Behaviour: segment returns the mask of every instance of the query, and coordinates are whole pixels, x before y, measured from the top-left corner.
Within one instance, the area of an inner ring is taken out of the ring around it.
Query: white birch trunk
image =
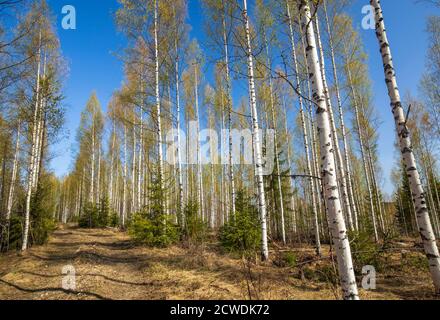
[[[80,211],[80,205],[81,189],[81,183],[78,184],[76,199],[75,204],[75,213],[74,213],[76,217],[79,217]]]
[[[214,168],[214,163],[216,160],[214,157],[214,148],[217,148],[216,147],[212,142],[212,138],[210,141],[210,170],[211,176],[210,197],[210,217],[209,221],[211,229],[215,229],[216,219],[216,214],[215,195],[215,189]],[[214,130],[214,123],[213,122],[210,129]]]
[[[183,210],[184,204],[184,194],[183,185],[182,168],[181,161],[182,163],[181,152],[181,141],[180,130],[181,126],[180,121],[180,113],[181,115],[180,106],[180,88],[179,65],[179,50],[177,37],[176,36],[175,44],[176,58],[175,63],[176,101],[176,109],[177,143],[177,164],[178,186],[179,195],[178,214],[178,220],[180,225],[183,226],[184,224]]]
[[[222,22],[223,32],[224,52],[225,58],[226,80],[227,97],[228,117],[228,126],[229,132],[228,136],[229,148],[228,150],[229,154],[229,173],[231,193],[231,212],[232,216],[235,216],[236,206],[235,208],[236,193],[235,189],[234,170],[232,148],[232,136],[231,132],[232,128],[232,99],[230,74],[229,63],[229,49],[226,32],[226,25],[224,8],[223,9]],[[224,6],[224,2],[222,2],[223,6]]]
[[[133,125],[132,130],[133,128],[133,134],[132,159],[131,188],[132,192],[131,201],[131,212],[136,212],[137,208],[136,207],[136,176],[136,157],[137,159],[136,150],[137,144],[136,123],[136,114],[135,110],[136,106],[134,106],[133,109]]]
[[[190,193],[190,191],[192,191],[190,183],[190,167],[189,162],[190,164],[189,157],[189,133],[189,129],[188,112],[186,112],[186,133],[187,131],[186,139],[185,144],[186,142],[186,173],[185,177],[186,183],[186,203],[189,203]]]
[[[16,143],[14,157],[12,173],[8,196],[7,206],[6,217],[6,221],[8,225],[9,223],[13,204],[15,187],[17,175],[18,167],[18,163],[20,151],[20,144],[21,126],[21,122],[18,123],[17,132]]]
[[[137,189],[137,208],[138,210],[142,209],[141,197],[142,191],[142,181],[143,177],[142,172],[143,167],[142,166],[142,162],[143,142],[143,134],[144,136],[143,129],[144,122],[143,119],[143,106],[141,106],[140,111],[140,132],[139,141],[138,162],[138,168]]]
[[[287,109],[285,104],[284,97],[283,98],[284,116],[284,120],[285,132],[287,143],[287,160],[289,169],[290,189],[291,196],[290,197],[290,204],[292,212],[292,229],[293,233],[297,233],[296,212],[296,207],[294,193],[294,188],[292,174],[291,150],[290,144],[291,146],[291,144],[287,121],[288,114],[287,113]]]
[[[281,233],[283,244],[286,244],[285,218],[284,207],[284,203],[282,190],[281,179],[281,173],[279,161],[277,129],[275,113],[275,104],[274,99],[272,79],[272,76],[269,72],[269,80],[270,102],[271,114],[272,118],[272,122],[274,133],[275,164],[276,166],[278,194],[279,200],[280,209],[281,227]],[[269,49],[267,39],[264,33],[264,38],[267,58],[267,62],[269,70],[271,70],[271,63],[269,53]]]
[[[113,126],[112,135],[112,144],[110,152],[110,158],[111,156],[110,165],[110,172],[109,193],[109,202],[111,207],[114,208],[113,193],[114,172],[114,162],[115,152],[114,152],[116,141],[116,126],[115,119],[113,116],[112,122]]]
[[[42,106],[40,105],[39,109],[39,113],[37,117],[37,129],[36,140],[35,153],[34,162],[33,166],[34,166],[32,181],[32,189],[35,190],[37,186],[37,182],[39,171],[39,167],[41,151],[42,131],[42,119],[41,121]],[[40,96],[40,100],[42,99]]]
[[[405,172],[408,176],[413,200],[416,208],[416,212],[420,235],[423,241],[425,252],[429,261],[429,267],[434,284],[436,293],[440,295],[440,256],[430,220],[424,192],[421,182],[414,155],[409,132],[406,126],[406,121],[400,98],[391,52],[386,33],[382,10],[379,0],[371,0],[370,2],[375,11],[376,29],[376,34],[379,42],[383,63],[386,83],[391,102],[392,111],[395,121],[396,129],[399,139],[399,143],[405,167]]]
[[[341,202],[337,186],[335,173],[336,169],[335,161],[332,146],[332,138],[322,78],[319,62],[317,47],[311,18],[310,9],[306,1],[302,0],[300,6],[300,10],[303,20],[302,22],[306,32],[307,42],[307,62],[310,68],[310,76],[313,87],[313,98],[317,108],[317,117],[319,137],[321,148],[321,165],[324,188],[324,193],[326,200],[326,206],[328,218],[337,257],[340,280],[343,292],[344,299],[359,299],[355,276],[354,273],[350,246],[343,216]]]
[[[36,147],[36,155],[34,158],[34,168],[32,182],[32,189],[34,190],[37,188],[40,169],[41,160],[40,158],[42,153],[44,133],[44,126],[43,113],[45,100],[43,95],[39,92],[39,112],[37,115],[37,120],[38,126],[37,124]],[[46,53],[44,53],[43,66],[43,72],[42,76],[44,80],[46,76]]]
[[[91,202],[93,202],[95,198],[94,186],[95,174],[95,114],[93,110],[92,119],[92,141],[91,160],[90,158],[91,164],[90,163],[91,169],[91,182],[90,193],[89,198]]]
[[[334,83],[338,105],[338,109],[340,126],[342,137],[344,149],[344,156],[345,170],[347,178],[347,183],[350,200],[351,208],[353,215],[353,226],[355,230],[358,230],[358,220],[357,205],[354,199],[353,183],[352,180],[351,167],[349,159],[349,154],[344,115],[341,96],[340,89],[339,79],[337,71],[333,41],[333,35],[330,26],[329,19],[327,11],[327,0],[323,1],[324,8],[325,18],[328,36],[329,46],[332,64]]]
[[[313,228],[315,240],[316,254],[321,256],[321,246],[318,219],[318,211],[319,211],[317,202],[320,194],[316,192],[317,188],[315,186],[320,183],[316,180],[318,173],[313,172],[310,156],[311,153],[314,160],[313,151],[313,145],[310,152],[309,141],[307,132],[304,106],[301,85],[299,74],[298,61],[296,52],[292,21],[289,5],[287,3],[287,11],[289,19],[290,38],[292,55],[296,78],[296,82],[300,107],[300,113],[303,135],[303,140],[306,157],[307,175],[309,176],[309,180],[311,195],[313,224]],[[303,51],[304,57],[306,57],[305,44],[303,41]],[[311,128],[309,132],[312,136],[312,141],[313,141],[314,132]],[[309,73],[309,68],[307,64],[305,66],[307,75]],[[310,98],[310,81],[307,82]],[[312,122],[312,115],[310,114],[309,122]],[[302,27],[300,23],[300,31],[302,34]]]
[[[319,50],[320,56],[320,64],[322,75],[324,89],[324,93],[325,93],[332,133],[334,149],[335,149],[337,167],[338,167],[339,186],[342,194],[342,198],[345,210],[345,214],[347,218],[350,230],[353,230],[353,221],[349,198],[348,194],[346,174],[345,173],[345,169],[343,166],[343,162],[342,155],[340,151],[339,142],[333,112],[333,108],[330,94],[326,79],[325,62],[324,53],[321,41],[320,31],[319,24],[319,20],[315,16],[314,21],[316,28],[316,32],[317,42]]]
[[[121,224],[122,228],[125,228],[125,224],[127,213],[127,159],[127,130],[125,122],[124,124],[124,158],[123,179],[123,188],[122,207],[122,211]]]
[[[194,86],[195,102],[195,106],[196,128],[197,131],[196,136],[196,141],[197,163],[197,198],[199,202],[199,215],[204,221],[204,214],[203,181],[201,160],[200,139],[200,130],[199,107],[198,84],[198,79],[197,64],[194,64],[194,76],[195,82]]]
[[[222,225],[224,225],[224,223],[228,221],[229,215],[230,214],[228,206],[228,196],[229,192],[227,186],[227,179],[226,181],[227,170],[226,165],[221,164],[222,174],[222,184],[221,182],[222,190],[222,212],[223,210],[222,219]],[[221,97],[221,104],[222,108],[221,113],[221,127],[222,133],[225,128],[224,103],[223,94]],[[226,143],[226,137],[222,137],[222,144],[225,145]],[[224,152],[223,148],[222,148],[221,152]]]
[[[97,177],[97,189],[96,202],[97,204],[100,200],[100,198],[101,192],[100,194],[101,182],[101,146],[99,142],[98,143],[98,160]]]
[[[31,147],[31,151],[28,169],[28,177],[26,194],[25,217],[25,221],[24,225],[22,246],[21,250],[24,251],[27,249],[28,241],[28,237],[30,222],[30,217],[31,201],[33,189],[33,180],[35,172],[35,165],[36,151],[37,133],[37,124],[39,112],[40,102],[39,104],[40,96],[40,84],[41,62],[41,31],[40,29],[39,38],[39,45],[37,57],[37,77],[36,90],[35,97],[36,97],[33,121],[32,134]]]
[[[154,49],[155,71],[155,89],[156,107],[157,127],[158,161],[158,166],[160,190],[164,191],[164,179],[163,158],[162,139],[161,116],[161,108],[159,86],[159,67],[158,32],[158,4],[159,0],[154,0]],[[166,205],[166,201],[162,204],[166,212],[167,210]]]
[[[259,127],[256,101],[255,82],[254,75],[253,56],[251,44],[250,28],[249,19],[247,12],[247,0],[243,0],[243,10],[242,14],[244,19],[244,23],[246,39],[246,50],[248,70],[249,91],[252,114],[252,126],[254,138],[254,142],[256,157],[255,162],[258,193],[258,200],[261,223],[262,240],[261,247],[263,260],[267,260],[269,256],[267,236],[266,209],[266,200],[264,187],[262,161],[262,150],[259,135]]]
[[[316,200],[314,190],[314,181],[312,177],[312,172],[310,158],[309,143],[307,135],[306,124],[305,119],[303,98],[302,93],[301,84],[299,76],[298,60],[297,58],[295,41],[291,13],[289,3],[290,2],[286,1],[286,9],[289,27],[289,32],[291,48],[291,51],[295,73],[295,77],[297,89],[298,98],[300,107],[300,115],[303,135],[304,151],[305,149],[307,171],[307,175],[309,175],[309,179],[308,179],[312,193],[312,204],[313,216],[316,217],[314,221],[317,221],[317,211]],[[319,255],[321,250],[320,247],[320,241],[319,232],[317,232],[319,229],[317,225],[315,225],[315,242],[317,254]]]
[[[307,106],[308,108],[308,124],[307,124],[311,141],[310,152],[311,150],[311,157],[312,175],[317,178],[312,179],[313,184],[312,187],[312,195],[316,197],[317,213],[314,217],[314,224],[316,229],[315,233],[319,235],[319,222],[318,215],[322,215],[322,204],[323,200],[321,175],[319,170],[318,157],[319,157],[318,152],[317,142],[316,125],[313,115],[313,106],[312,95],[311,82],[308,78],[306,84],[307,82],[308,98],[309,102]],[[302,43],[303,55],[306,61],[306,40],[301,36]],[[306,62],[305,66],[306,74],[310,74],[309,67]],[[300,34],[303,34],[303,27],[301,23],[299,23]],[[321,222],[321,228],[323,228],[323,224]]]

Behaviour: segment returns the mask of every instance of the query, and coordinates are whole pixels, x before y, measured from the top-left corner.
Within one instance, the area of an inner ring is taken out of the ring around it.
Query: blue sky
[[[67,136],[55,147],[56,157],[51,164],[57,175],[62,176],[69,171],[72,160],[72,150],[81,112],[85,105],[92,90],[96,91],[104,109],[114,90],[120,87],[123,77],[122,64],[117,55],[122,52],[125,43],[123,36],[116,31],[113,16],[118,6],[116,0],[47,0],[57,18],[57,28],[61,43],[62,52],[69,65],[69,72],[65,82],[66,130]],[[427,45],[427,36],[424,32],[426,17],[435,13],[433,7],[426,4],[418,4],[411,0],[383,0],[382,4],[394,58],[401,94],[410,91],[416,95],[419,81],[424,68]],[[383,76],[382,64],[375,35],[373,30],[361,30],[360,25],[362,17],[361,8],[369,1],[355,1],[351,13],[359,30],[369,56],[370,74],[372,80],[375,106],[382,122],[379,131],[379,143],[380,161],[384,174],[384,188],[386,192],[391,193],[393,188],[389,180],[389,174],[395,163],[394,134],[394,126]],[[193,27],[190,35],[204,41],[201,10],[198,0],[189,0],[189,22]],[[61,10],[64,5],[72,5],[76,8],[77,30],[62,30],[61,25],[62,14]]]

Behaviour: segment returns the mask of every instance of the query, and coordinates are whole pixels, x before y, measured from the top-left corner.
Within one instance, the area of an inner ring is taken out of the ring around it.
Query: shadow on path
[[[0,279],[0,283],[2,283],[12,287],[18,290],[30,293],[51,292],[63,292],[61,293],[76,295],[76,296],[80,294],[94,297],[101,300],[112,300],[112,299],[102,296],[96,293],[90,292],[78,291],[72,290],[68,290],[61,288],[52,287],[42,288],[37,288],[35,289],[22,287],[16,284],[11,283],[6,281],[2,279]]]
[[[141,282],[131,282],[123,280],[117,279],[112,278],[102,274],[90,273],[77,273],[74,275],[79,276],[80,276],[100,277],[112,282],[129,285],[140,286],[148,286],[159,285],[161,284],[155,281]],[[55,278],[63,276],[61,275],[52,275],[42,274],[34,272],[24,271],[20,271],[19,273],[32,275],[40,277],[51,278]]]

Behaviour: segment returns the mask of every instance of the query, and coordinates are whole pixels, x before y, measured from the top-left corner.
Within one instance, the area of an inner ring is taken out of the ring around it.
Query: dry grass
[[[214,244],[205,249],[174,247],[164,249],[135,246],[125,234],[112,229],[94,230],[77,229],[72,226],[56,230],[47,245],[33,248],[23,255],[11,253],[0,256],[0,299],[221,299],[275,299],[286,300],[334,299],[339,298],[339,290],[332,282],[332,267],[329,258],[309,263],[314,257],[312,248],[299,248],[294,250],[297,257],[296,267],[282,266],[277,259],[277,253],[272,254],[276,260],[262,264],[257,264],[222,253]],[[384,274],[378,274],[377,290],[368,292],[361,290],[361,299],[433,299],[431,282],[427,270],[418,266],[417,253],[409,252],[403,259],[401,253],[395,253],[390,256],[391,265]],[[62,268],[66,265],[73,265],[76,271],[76,291],[69,291],[62,289],[61,285],[63,277]],[[324,252],[328,254],[328,248],[324,248]],[[402,266],[402,261],[408,264]]]

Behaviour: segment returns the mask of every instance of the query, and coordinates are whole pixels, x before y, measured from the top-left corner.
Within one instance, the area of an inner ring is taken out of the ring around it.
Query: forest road
[[[81,299],[244,299],[247,292],[242,290],[241,281],[236,278],[241,277],[240,264],[230,258],[218,263],[212,263],[215,254],[200,255],[193,251],[177,247],[165,248],[148,248],[135,245],[127,234],[114,229],[81,229],[70,224],[59,228],[51,236],[46,245],[32,247],[23,255],[13,252],[0,255],[0,299],[74,300]]]
[[[240,299],[286,299],[291,300],[314,299],[336,299],[341,291],[328,282],[316,277],[329,268],[328,262],[322,261],[317,264],[304,266],[303,273],[296,267],[281,267],[271,263],[247,265],[244,260],[225,254],[217,244],[205,244],[201,247],[186,248],[175,246],[167,248],[151,248],[135,245],[127,234],[114,229],[80,229],[73,225],[59,226],[46,245],[31,247],[24,255],[13,251],[0,255],[0,299],[72,300],[99,299],[143,299],[147,300],[158,299],[215,299],[219,300]],[[428,271],[416,266],[409,272],[397,272],[378,273],[377,291],[360,290],[361,299],[433,299],[431,282]],[[307,260],[313,255],[313,247],[302,249],[296,248],[294,252],[297,256]],[[391,257],[398,271],[402,262],[400,253]],[[301,274],[309,274],[313,277],[305,279]]]

